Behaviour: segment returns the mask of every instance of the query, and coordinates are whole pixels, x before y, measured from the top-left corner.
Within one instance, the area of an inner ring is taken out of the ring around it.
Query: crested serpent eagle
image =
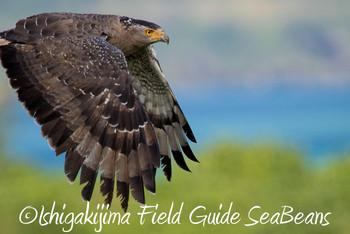
[[[99,171],[101,183],[100,190],[107,204],[111,204],[115,184],[117,197],[121,200],[122,209],[127,210],[130,189],[134,199],[141,203],[145,203],[144,188],[155,194],[155,171],[161,164],[167,180],[171,180],[171,154],[179,166],[185,170],[189,171],[184,159],[183,152],[190,160],[197,161],[189,146],[187,139],[196,142],[194,135],[162,72],[152,44],[160,41],[169,43],[169,39],[160,26],[153,23],[123,16],[109,15],[62,13],[43,13],[18,21],[14,28],[0,33],[0,53],[3,67],[7,69],[10,85],[17,90],[18,97],[30,114],[41,127],[42,134],[58,155],[66,152],[64,170],[69,181],[74,182],[80,170],[80,184],[84,184],[81,194],[84,200],[90,200]]]

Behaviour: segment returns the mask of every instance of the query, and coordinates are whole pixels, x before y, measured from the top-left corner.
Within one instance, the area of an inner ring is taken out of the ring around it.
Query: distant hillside
[[[200,164],[189,163],[192,173],[185,172],[174,166],[172,183],[167,182],[160,171],[157,180],[157,192],[155,196],[146,191],[146,201],[149,206],[159,205],[157,210],[150,208],[145,211],[156,212],[156,218],[163,212],[169,214],[173,202],[172,216],[179,211],[182,201],[183,207],[178,224],[159,223],[153,224],[151,220],[154,213],[145,215],[145,224],[140,226],[140,217],[138,213],[143,212],[139,204],[130,197],[130,224],[105,223],[102,227],[102,233],[170,233],[250,233],[254,234],[275,233],[330,233],[344,234],[349,232],[349,180],[350,158],[342,158],[322,168],[313,168],[306,164],[297,153],[292,150],[269,145],[241,146],[231,142],[207,148],[206,152],[199,155]],[[81,200],[80,193],[81,187],[77,180],[72,186],[66,181],[63,171],[45,173],[30,165],[16,164],[0,155],[0,198],[0,223],[3,233],[62,233],[62,229],[69,230],[72,225],[73,233],[93,233],[100,228],[99,224],[79,223],[82,212],[85,220],[86,203]],[[117,199],[113,200],[110,210],[96,208],[98,203],[102,204],[103,198],[99,193],[97,181],[88,214],[97,214],[97,219],[105,217],[111,212],[123,213]],[[229,209],[231,203],[230,217],[237,211],[240,215],[240,221],[236,224],[212,224],[213,215],[219,216],[219,221]],[[61,223],[56,224],[54,215],[51,224],[40,226],[39,219],[42,223],[49,222],[51,209],[63,217]],[[288,206],[289,214],[296,218],[300,211],[304,216],[298,215],[300,224],[295,224],[288,215],[281,216],[283,206]],[[244,225],[255,223],[250,219],[259,220],[265,211],[270,217],[261,220],[268,224]],[[194,224],[190,222],[189,213],[195,209],[191,221],[198,222],[208,216],[204,228],[202,223]],[[327,218],[329,225],[321,226],[327,222],[321,217],[315,218],[315,212],[325,214],[330,212]],[[30,224],[24,225],[19,222],[19,217]],[[68,223],[73,217],[77,217],[75,223]],[[291,220],[286,224],[276,224],[278,222]],[[37,219],[33,220],[37,210]],[[42,209],[46,215],[42,217]],[[28,206],[34,207],[23,210]],[[256,206],[260,207],[252,210]]]

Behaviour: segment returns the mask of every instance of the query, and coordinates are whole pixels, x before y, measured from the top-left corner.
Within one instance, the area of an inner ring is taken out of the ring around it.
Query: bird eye
[[[147,36],[150,36],[153,32],[153,30],[147,29],[145,32]]]

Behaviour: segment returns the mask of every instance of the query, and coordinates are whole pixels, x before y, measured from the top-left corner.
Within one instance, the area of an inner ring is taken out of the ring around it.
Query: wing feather
[[[190,171],[183,157],[182,151],[191,160],[198,162],[191,149],[187,141],[186,137],[192,141],[197,142],[188,123],[171,89],[162,72],[153,47],[149,46],[141,49],[127,57],[128,64],[131,75],[133,87],[135,88],[156,131],[159,144],[164,173],[169,181],[171,178],[171,163],[169,149],[171,151],[176,163],[185,170]],[[180,150],[179,143],[181,147]]]
[[[155,173],[161,162],[168,181],[172,176],[170,150],[176,163],[185,170],[189,171],[182,153],[192,160],[198,162],[189,146],[187,138],[196,143],[194,135],[162,72],[152,46],[141,49],[125,58],[121,50],[109,44],[106,40],[106,35],[115,30],[114,23],[119,20],[118,16],[64,13],[46,13],[29,17],[19,21],[14,29],[0,33],[0,54],[3,66],[7,69],[7,74],[10,79],[10,85],[17,90],[18,97],[35,121],[42,126],[42,134],[56,151],[56,155],[66,153],[64,170],[69,182],[73,182],[80,172],[80,184],[84,184],[82,191],[83,200],[90,200],[93,192],[97,176],[100,170],[100,190],[107,204],[111,204],[115,185],[116,183],[116,196],[120,199],[122,208],[126,211],[129,199],[129,189],[134,199],[141,203],[145,202],[144,188],[153,193],[155,192]]]
[[[28,111],[42,127],[42,133],[48,140],[50,144],[55,150],[57,155],[66,152],[65,165],[65,173],[70,183],[75,180],[80,169],[80,184],[84,184],[82,191],[82,197],[86,200],[90,200],[93,192],[98,172],[101,171],[101,182],[100,191],[106,198],[105,202],[110,204],[112,200],[115,180],[117,184],[117,196],[121,198],[121,205],[125,211],[128,205],[130,187],[134,198],[144,204],[144,187],[151,192],[155,192],[154,171],[160,164],[160,154],[154,129],[142,104],[137,97],[131,82],[124,55],[119,49],[109,44],[101,34],[101,28],[93,27],[84,21],[87,16],[75,17],[69,14],[43,14],[19,21],[15,29],[0,34],[0,36],[12,43],[1,45],[1,59],[9,77],[11,86],[16,89],[20,100]]]

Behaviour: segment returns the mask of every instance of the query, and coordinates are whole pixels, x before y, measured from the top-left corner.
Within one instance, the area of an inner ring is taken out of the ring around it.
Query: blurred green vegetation
[[[107,224],[102,226],[102,233],[133,233],[137,232],[150,233],[211,233],[215,232],[222,233],[234,232],[242,233],[348,233],[350,226],[349,198],[350,190],[350,157],[343,155],[321,166],[314,167],[303,159],[300,153],[292,149],[271,144],[243,145],[230,142],[211,147],[200,153],[200,164],[190,163],[192,173],[185,172],[174,166],[173,180],[170,184],[158,172],[156,196],[146,192],[146,200],[148,205],[160,204],[156,213],[164,212],[168,213],[172,202],[174,202],[173,214],[178,211],[182,202],[184,203],[180,219],[180,224],[151,224],[151,215],[146,216],[145,224],[140,226],[137,213],[141,211],[140,205],[131,198],[129,211],[131,215],[129,221],[130,225]],[[0,160],[0,219],[1,233],[62,233],[62,228],[69,229],[69,224],[58,225],[52,224],[41,227],[37,221],[25,226],[19,222],[19,214],[26,206],[31,206],[37,209],[40,216],[41,206],[45,207],[45,212],[50,212],[54,201],[56,202],[55,211],[62,213],[62,205],[66,203],[65,214],[73,211],[77,215],[80,211],[85,213],[86,203],[81,201],[80,194],[81,186],[76,182],[72,185],[68,184],[62,172],[45,173],[31,165],[13,164],[8,157],[2,156]],[[278,225],[269,223],[264,225],[260,224],[249,227],[243,225],[247,223],[253,223],[248,218],[248,211],[255,206],[260,206],[262,209],[255,209],[252,216],[256,220],[264,212],[268,212],[272,215],[283,210],[282,206],[290,206],[294,209],[293,216],[302,211],[306,215],[312,212],[333,213],[326,218],[331,224],[326,226],[307,224],[298,225],[291,223]],[[202,215],[206,212],[219,212],[219,207],[222,203],[221,215],[227,211],[231,202],[233,202],[231,216],[235,211],[240,213],[241,221],[237,224],[199,225],[191,224],[188,217],[190,212],[198,206],[204,206],[208,210],[198,209],[197,215]],[[75,224],[71,233],[95,233],[94,228],[99,229],[98,225],[84,224]],[[90,211],[96,212],[97,204],[102,202],[103,198],[96,187],[90,206]],[[123,213],[116,199],[112,203],[110,211]]]

